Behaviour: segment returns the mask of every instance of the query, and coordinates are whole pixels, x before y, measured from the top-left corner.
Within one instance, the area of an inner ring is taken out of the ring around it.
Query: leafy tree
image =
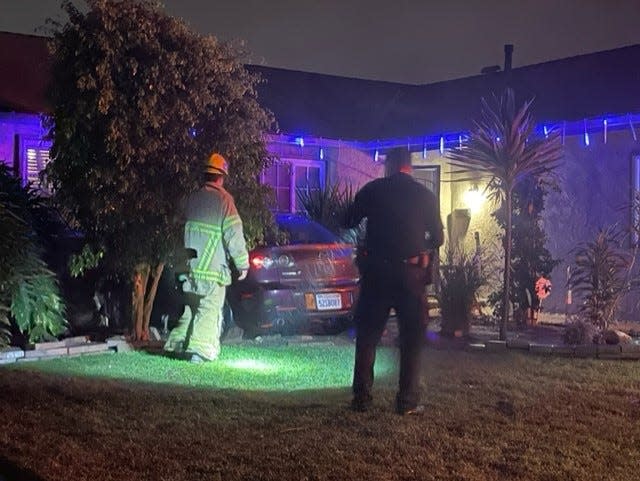
[[[235,195],[249,245],[263,242],[265,228],[274,224],[266,202],[268,187],[259,184],[258,174],[271,161],[264,142],[264,132],[272,125],[272,117],[258,105],[255,88],[257,78],[248,73],[240,61],[241,52],[208,36],[201,36],[193,32],[181,21],[166,14],[157,3],[146,0],[87,0],[88,9],[82,12],[69,0],[61,5],[68,16],[66,24],[54,24],[52,81],[49,92],[53,110],[50,120],[50,135],[53,141],[52,160],[45,173],[60,204],[69,210],[85,234],[90,250],[85,259],[101,260],[109,273],[132,280],[132,334],[139,339],[147,339],[149,319],[159,279],[172,250],[182,242],[181,203],[185,196],[199,187],[206,157],[213,151],[223,152],[231,163],[231,176],[225,186]]]
[[[541,215],[544,209],[545,198],[550,189],[556,189],[555,184],[546,183],[532,175],[523,179],[514,189],[512,223],[512,276],[510,300],[521,312],[521,317],[526,316],[528,307],[536,311],[540,306],[540,301],[534,293],[534,286],[539,277],[549,278],[554,267],[558,265],[559,260],[554,259],[546,247],[547,235],[543,229]],[[502,311],[502,305],[503,293],[501,288],[490,296],[490,301]],[[506,222],[505,209],[499,209],[492,214],[501,227],[505,228]]]
[[[530,113],[532,100],[525,102],[521,108],[516,111],[514,91],[507,88],[504,93],[490,102],[483,98],[481,116],[475,123],[468,141],[458,148],[454,149],[447,154],[452,164],[461,168],[461,172],[478,172],[488,177],[488,190],[491,196],[499,202],[505,213],[505,221],[503,243],[504,248],[503,307],[500,329],[500,340],[506,340],[506,332],[509,315],[509,305],[511,285],[512,239],[512,219],[514,190],[524,179],[531,178],[543,179],[552,176],[562,156],[562,147],[558,132],[552,132],[546,137],[534,136],[535,123]]]
[[[65,307],[60,295],[57,280],[42,258],[44,252],[42,247],[46,217],[42,198],[28,186],[22,187],[19,180],[10,174],[8,169],[4,164],[0,164],[0,224],[2,228],[0,239],[0,345],[6,345],[10,340],[12,332],[24,335],[30,343],[54,337],[64,332],[66,325],[64,318]]]

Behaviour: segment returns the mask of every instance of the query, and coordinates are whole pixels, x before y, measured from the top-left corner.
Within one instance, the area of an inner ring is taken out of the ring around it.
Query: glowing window
[[[22,179],[25,184],[31,183],[34,188],[41,189],[41,184],[39,174],[46,166],[50,159],[50,147],[48,143],[40,140],[23,139],[22,144],[22,151],[21,174]]]

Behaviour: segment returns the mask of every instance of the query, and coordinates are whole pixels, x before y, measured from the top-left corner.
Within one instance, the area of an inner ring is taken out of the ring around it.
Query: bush
[[[563,335],[563,343],[569,345],[580,345],[596,343],[598,342],[599,334],[599,330],[591,323],[583,320],[579,320],[568,324],[565,328]]]
[[[60,296],[56,277],[43,260],[42,238],[45,234],[44,223],[46,207],[42,198],[28,186],[23,188],[19,180],[12,176],[6,166],[0,164],[0,224],[3,228],[3,233],[0,237],[0,345],[9,344],[11,331],[22,334],[30,343],[60,335],[65,329],[64,304]]]

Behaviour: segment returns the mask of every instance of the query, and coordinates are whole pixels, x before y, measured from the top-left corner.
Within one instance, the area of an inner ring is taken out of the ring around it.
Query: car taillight
[[[269,268],[272,263],[272,261],[269,257],[261,255],[258,254],[251,257],[250,262],[252,267],[256,269]]]
[[[281,255],[274,259],[270,257],[260,254],[255,254],[250,256],[250,263],[252,267],[256,269],[261,269],[263,268],[267,269],[275,265],[280,267],[287,268],[293,267],[295,264],[292,258],[287,255]]]

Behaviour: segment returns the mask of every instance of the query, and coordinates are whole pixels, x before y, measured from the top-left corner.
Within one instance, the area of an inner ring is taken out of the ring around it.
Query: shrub
[[[563,335],[563,343],[569,345],[582,345],[597,342],[599,330],[591,323],[583,320],[578,320],[568,324],[565,328]]]
[[[57,280],[42,258],[43,253],[42,244],[45,206],[44,199],[28,186],[23,188],[19,180],[12,176],[6,166],[0,164],[0,223],[3,227],[3,234],[0,238],[0,344],[7,344],[10,340],[10,331],[15,331],[25,336],[30,343],[60,335],[65,330],[64,311],[64,304],[60,296]]]

